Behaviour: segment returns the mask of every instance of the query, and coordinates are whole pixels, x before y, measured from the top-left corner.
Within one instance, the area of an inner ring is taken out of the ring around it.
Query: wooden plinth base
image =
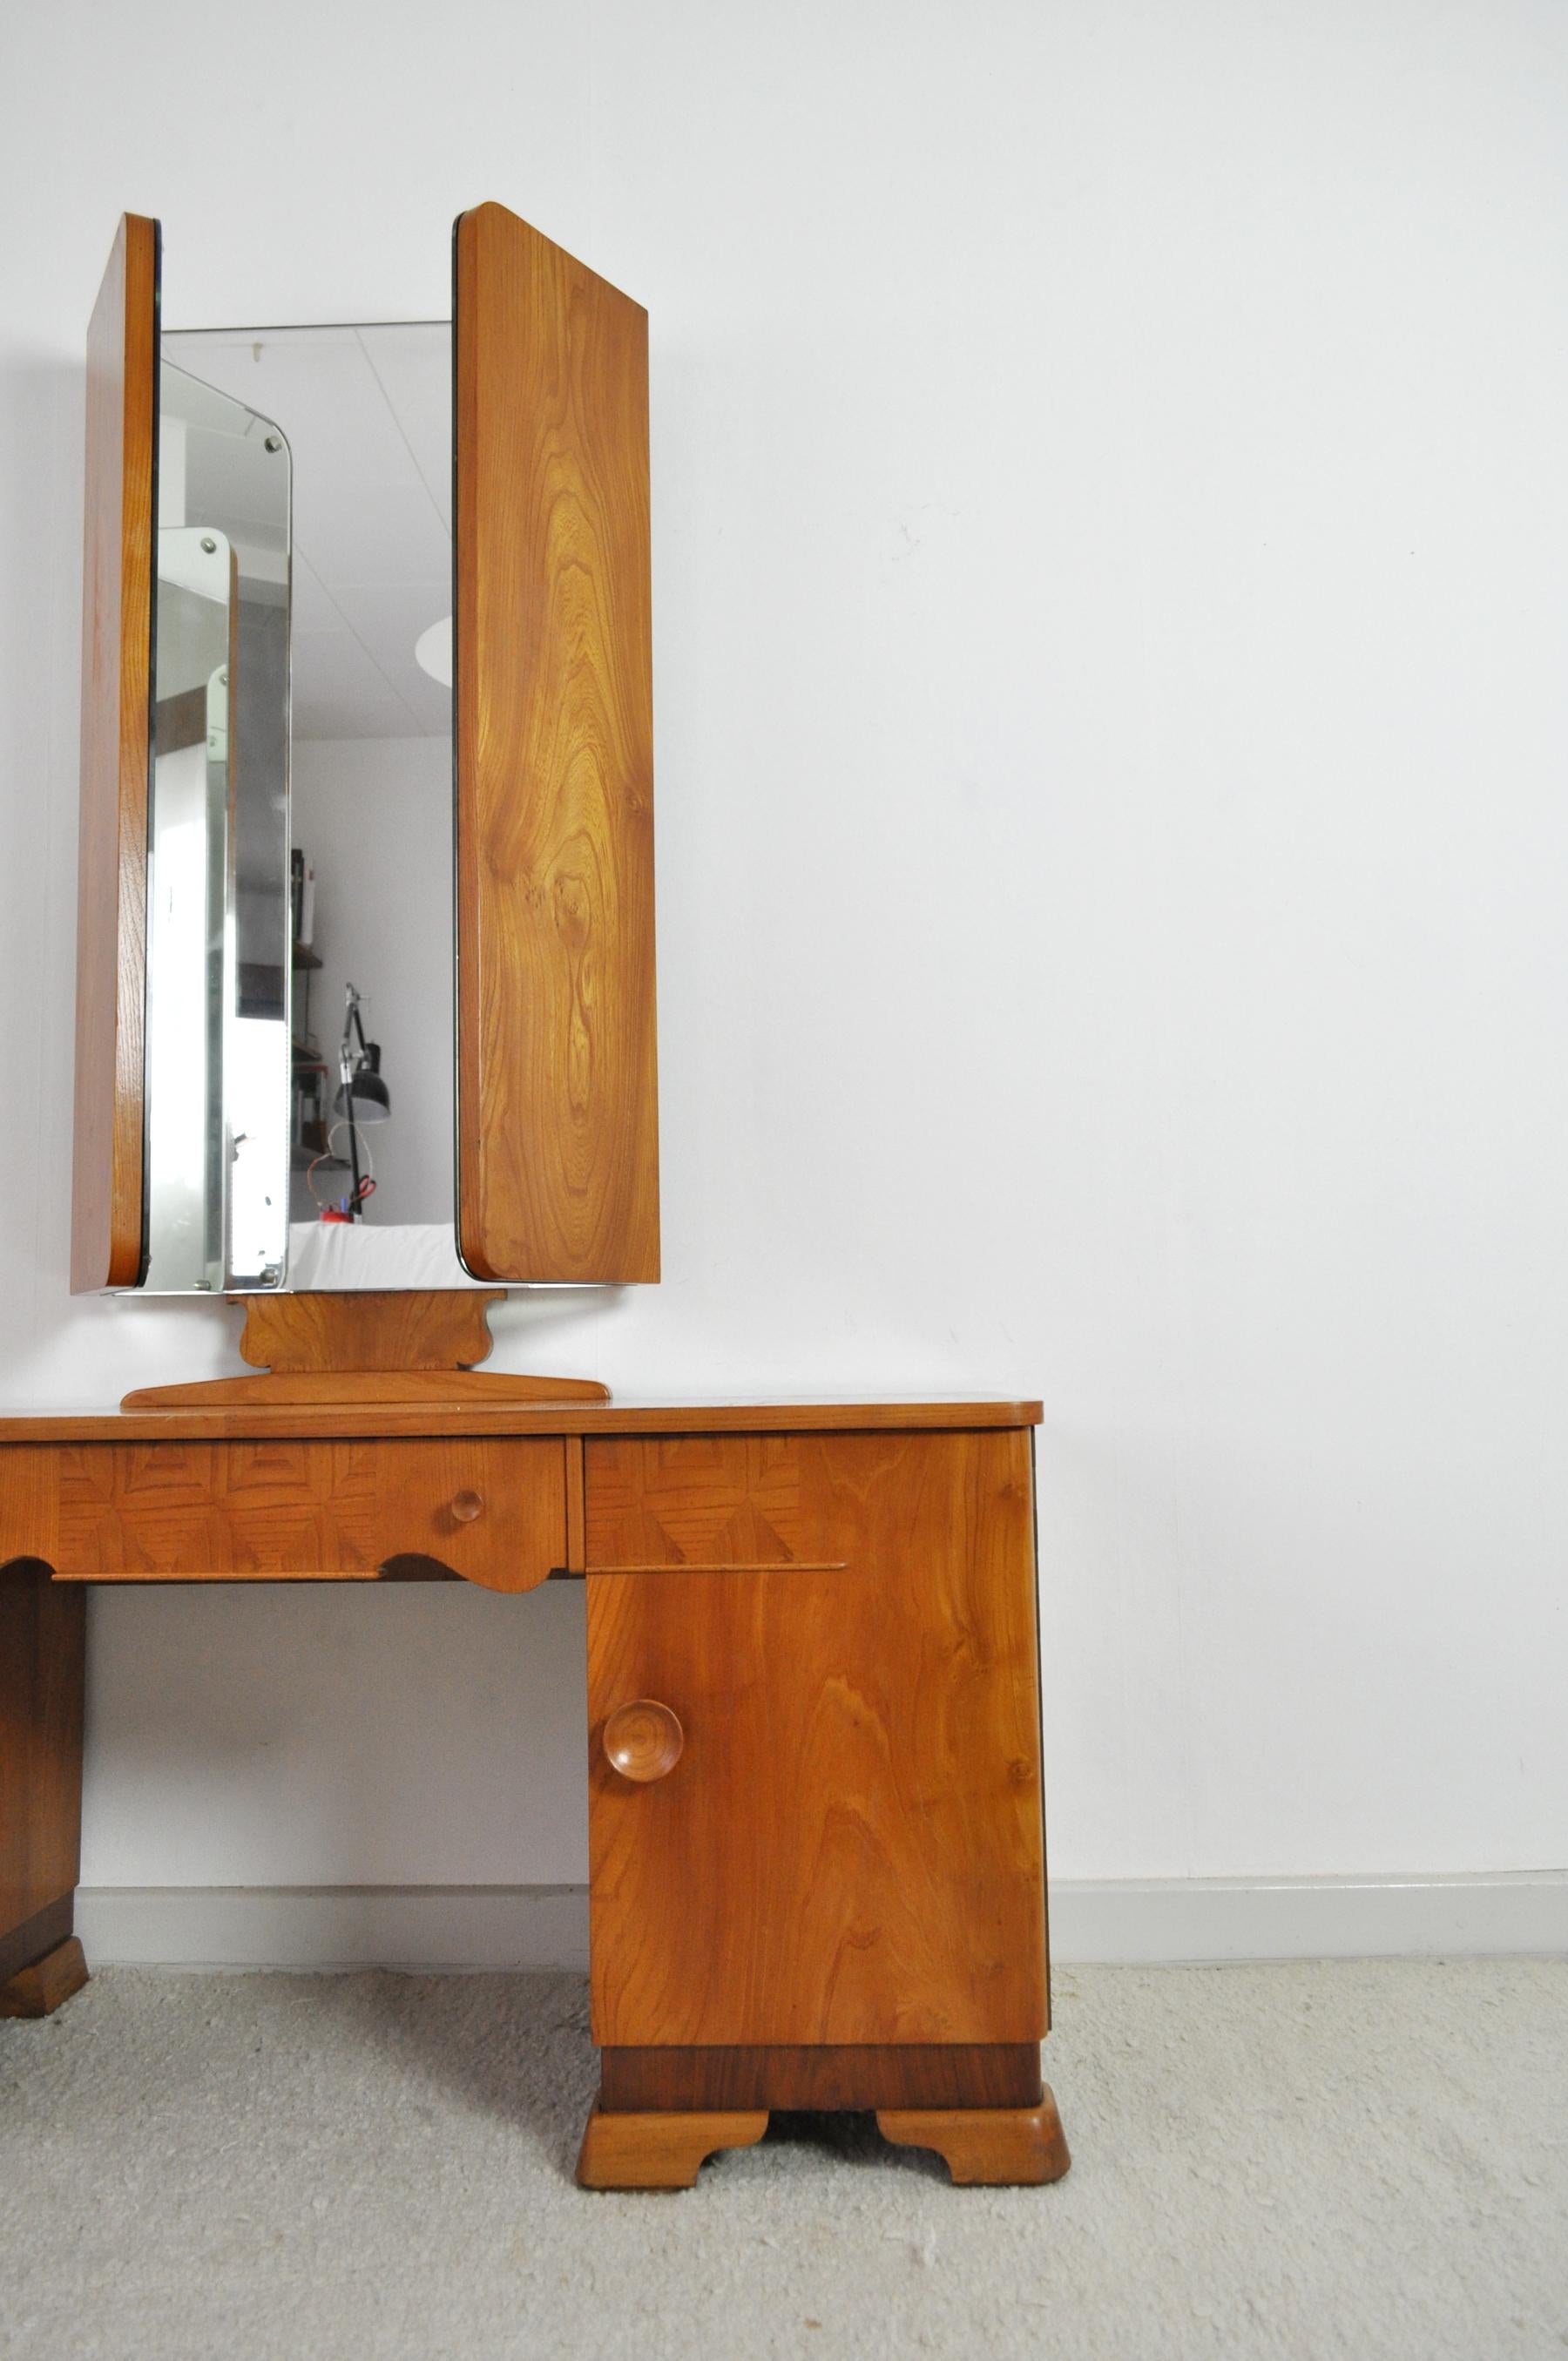
[[[545,1404],[609,1400],[609,1389],[598,1381],[457,1369],[450,1371],[329,1371],[212,1379],[136,1389],[122,1399],[121,1408],[128,1411],[156,1410],[321,1407],[329,1408],[412,1403],[425,1407],[499,1408],[517,1403]]]
[[[1033,2109],[1042,2103],[1039,2041],[1022,2043],[676,2047],[601,2048],[599,2104],[609,2113],[731,2112],[761,2109],[821,2112],[876,2110]]]
[[[49,2015],[86,1983],[90,1977],[80,1939],[71,1937],[40,1960],[14,1974],[0,1989],[0,2017],[42,2018]]]
[[[245,1298],[247,1322],[240,1356],[263,1374],[137,1389],[122,1399],[125,1411],[406,1403],[495,1407],[520,1402],[608,1401],[610,1389],[598,1380],[477,1371],[492,1346],[487,1322],[489,1304],[504,1300],[504,1290],[253,1295]]]
[[[891,2145],[927,2147],[944,2157],[955,2185],[1036,2186],[1058,2180],[1071,2163],[1054,2098],[1047,2087],[1039,2104],[1030,2108],[876,2109],[877,2126]],[[597,2103],[587,2124],[577,2167],[578,2184],[595,2190],[673,2190],[692,2187],[704,2160],[719,2150],[753,2145],[762,2138],[771,2116],[766,2109],[729,2112],[606,2112]]]
[[[592,2190],[673,2190],[691,2187],[705,2158],[719,2150],[753,2145],[762,2139],[770,2119],[766,2111],[645,2114],[604,2114],[596,2103],[586,2127],[576,2169],[578,2184]]]
[[[1071,2160],[1052,2093],[1047,2086],[1041,2105],[1032,2109],[877,2110],[876,2118],[881,2134],[892,2144],[928,2148],[944,2157],[955,2185],[1041,2185],[1063,2177]]]

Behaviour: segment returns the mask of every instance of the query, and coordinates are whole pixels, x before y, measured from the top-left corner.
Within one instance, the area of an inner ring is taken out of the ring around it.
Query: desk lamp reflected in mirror
[[[339,1055],[340,1083],[333,1103],[334,1115],[345,1123],[348,1134],[351,1188],[342,1213],[351,1221],[360,1218],[365,1200],[376,1187],[373,1172],[361,1174],[359,1142],[360,1127],[388,1121],[391,1113],[389,1090],[380,1072],[380,1044],[367,1039],[360,1013],[363,996],[351,982],[346,985],[344,1026]]]

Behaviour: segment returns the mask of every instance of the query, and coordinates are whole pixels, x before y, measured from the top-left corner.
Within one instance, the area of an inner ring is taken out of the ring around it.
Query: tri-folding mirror
[[[490,1282],[579,1284],[656,1279],[659,1249],[653,959],[646,316],[640,307],[499,205],[480,206],[455,227],[453,322],[161,330],[158,225],[124,220],[90,331],[73,1286],[178,1292]]]

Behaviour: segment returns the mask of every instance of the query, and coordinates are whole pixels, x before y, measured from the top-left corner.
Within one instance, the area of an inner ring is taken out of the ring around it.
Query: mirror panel
[[[278,1094],[261,1060],[246,1067],[268,1104],[256,1134],[269,1137],[280,1105],[288,1134],[289,1285],[352,1285],[362,1263],[380,1285],[462,1284],[454,1242],[451,659],[451,341],[447,322],[169,332],[163,353],[214,399],[272,422],[286,439],[291,476],[291,726],[277,773],[287,779],[286,812],[262,811],[248,760],[235,764],[236,813],[256,862],[256,892],[282,893],[291,1046]],[[277,953],[278,905],[246,904],[247,1014],[268,1020],[259,967]],[[352,1123],[342,1102],[344,1034],[352,993]],[[365,1188],[352,1228],[341,1222],[357,1183]],[[384,1088],[366,1080],[363,1038]]]
[[[159,1292],[279,1286],[287,1260],[290,922],[287,887],[290,543],[290,461],[288,441],[274,421],[165,360],[160,368],[153,681],[153,761],[148,818],[146,1093],[147,1287]]]

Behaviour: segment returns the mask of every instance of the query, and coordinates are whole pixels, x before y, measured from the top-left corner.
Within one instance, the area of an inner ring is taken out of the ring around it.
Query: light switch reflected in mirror
[[[262,511],[262,488],[247,479],[231,517],[216,517],[246,560],[250,535],[280,546],[293,710],[268,763],[236,760],[227,779],[237,826],[247,829],[252,805],[282,814],[268,842],[269,876],[236,871],[234,895],[267,898],[271,957],[283,974],[281,1048],[274,1063],[235,1046],[229,1082],[248,1092],[241,1154],[228,1195],[263,1139],[284,1191],[285,1235],[276,1252],[291,1285],[343,1283],[316,1277],[317,1246],[343,1250],[343,1232],[323,1235],[323,1215],[403,1237],[380,1239],[379,1284],[462,1283],[454,1242],[451,336],[447,322],[365,326],[168,332],[164,359],[211,401],[280,425],[292,487],[292,533]],[[185,1229],[211,1243],[218,1176],[210,1157],[199,1184],[193,1169],[194,1020],[188,1005],[170,1030],[160,1097],[183,1159]],[[392,1081],[391,1111],[368,1137],[357,1095],[342,1101],[341,1032],[350,988]],[[258,1284],[210,1257],[194,1278],[193,1244],[178,1265],[168,1252],[148,1265],[149,1287]],[[241,1185],[237,1200],[248,1224],[252,1195]]]

